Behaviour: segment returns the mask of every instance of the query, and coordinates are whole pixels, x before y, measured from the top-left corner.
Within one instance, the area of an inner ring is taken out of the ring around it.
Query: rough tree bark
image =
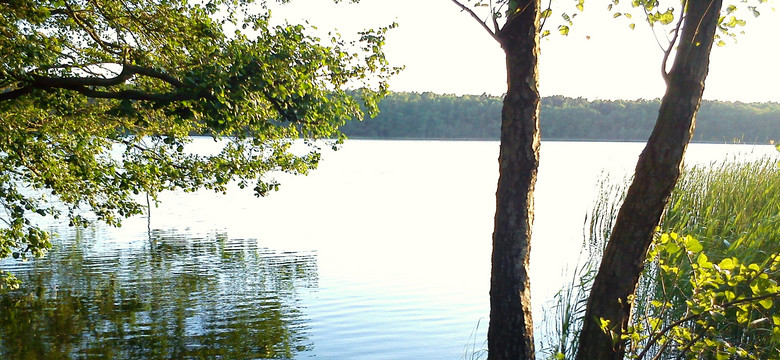
[[[494,36],[505,52],[508,89],[503,102],[500,152],[499,159],[499,175],[493,243],[490,300],[490,322],[488,332],[488,356],[489,360],[518,359],[534,359],[534,349],[530,286],[528,273],[531,233],[534,206],[533,197],[539,159],[540,134],[539,129],[540,96],[538,90],[539,18],[540,0],[517,1],[517,10],[509,16],[506,23]]]
[[[679,177],[685,151],[695,129],[695,116],[700,104],[709,63],[709,56],[712,46],[722,4],[722,0],[689,0],[674,62],[670,72],[665,75],[667,90],[663,98],[655,127],[638,161],[634,178],[618,216],[591,291],[587,307],[577,355],[577,360],[611,359],[622,360],[625,352],[625,341],[613,341],[611,333],[619,335],[626,327],[631,315],[632,305],[630,301],[643,267],[646,254],[671,192]],[[601,327],[602,319],[609,321],[610,332],[605,332]]]

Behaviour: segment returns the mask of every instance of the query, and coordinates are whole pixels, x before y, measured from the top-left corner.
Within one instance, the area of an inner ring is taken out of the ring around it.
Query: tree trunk
[[[508,17],[507,24],[495,35],[506,54],[508,90],[503,102],[498,187],[496,196],[497,202],[493,243],[490,302],[491,308],[488,335],[488,356],[490,360],[503,360],[534,359],[534,347],[530,287],[528,272],[531,234],[533,219],[533,195],[539,159],[540,136],[538,119],[540,104],[537,61],[539,52],[539,0],[534,0],[520,1],[517,8],[523,10]]]
[[[667,90],[662,101],[655,127],[638,161],[634,178],[618,216],[591,291],[582,329],[577,359],[582,360],[607,359],[622,360],[625,352],[625,341],[614,341],[610,333],[601,329],[601,319],[609,320],[609,328],[618,337],[627,326],[631,315],[632,305],[628,298],[633,294],[644,264],[646,254],[671,192],[680,175],[683,157],[694,130],[696,113],[699,107],[709,64],[709,57],[722,4],[722,0],[689,0],[676,57],[670,73],[666,76]]]

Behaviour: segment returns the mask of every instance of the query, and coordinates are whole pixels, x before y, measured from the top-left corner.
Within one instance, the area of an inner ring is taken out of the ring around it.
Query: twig
[[[500,42],[500,41],[497,35],[497,29],[495,32],[489,28],[487,24],[481,19],[479,17],[474,11],[457,0],[453,0],[451,1],[461,8],[461,10],[466,12],[474,18],[496,41]],[[491,16],[495,17],[494,16],[492,7],[491,10]]]

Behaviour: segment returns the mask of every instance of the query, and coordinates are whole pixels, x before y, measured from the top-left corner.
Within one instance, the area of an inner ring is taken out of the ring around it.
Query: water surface
[[[319,169],[307,177],[280,176],[282,191],[257,200],[249,191],[231,190],[226,196],[209,192],[163,194],[160,206],[151,209],[151,217],[130,218],[117,230],[100,225],[80,230],[55,225],[55,247],[47,258],[28,262],[9,259],[0,262],[2,269],[14,272],[25,282],[23,290],[0,296],[0,357],[6,359],[201,359],[269,359],[273,358],[320,359],[458,359],[483,345],[487,326],[490,247],[497,175],[498,142],[388,141],[348,141],[340,152],[327,152]],[[543,302],[558,290],[566,264],[579,253],[583,220],[593,201],[595,185],[605,170],[617,178],[631,173],[642,143],[543,142],[537,190],[531,274],[536,318],[539,322]],[[773,153],[773,147],[693,144],[689,150],[687,163],[702,163],[737,154]]]

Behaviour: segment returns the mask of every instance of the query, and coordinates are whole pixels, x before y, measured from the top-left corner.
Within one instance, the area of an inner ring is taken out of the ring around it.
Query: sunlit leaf
[[[769,299],[764,299],[760,301],[759,300],[759,304],[765,309],[769,309],[772,308],[773,304],[773,302],[771,298],[767,298]]]
[[[718,265],[721,269],[726,270],[730,270],[734,269],[735,265],[736,265],[734,261],[730,258],[725,258],[727,259],[723,259]]]
[[[692,253],[699,253],[703,248],[703,247],[699,241],[694,238],[688,235],[685,239],[685,246],[688,251]]]

